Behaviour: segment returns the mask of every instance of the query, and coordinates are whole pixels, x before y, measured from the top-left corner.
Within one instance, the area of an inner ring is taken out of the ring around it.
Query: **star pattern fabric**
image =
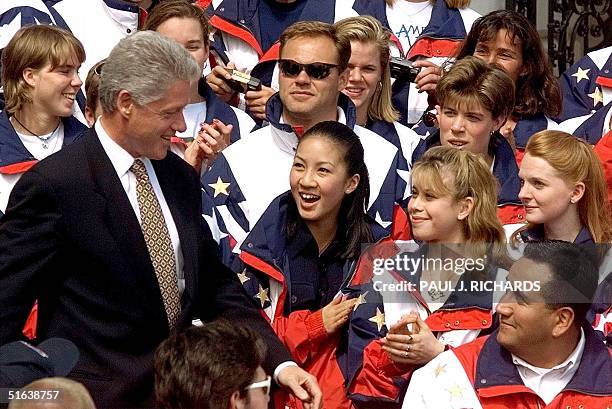
[[[581,67],[577,67],[577,69],[575,73],[571,75],[574,77],[576,77],[576,83],[579,83],[581,80],[586,79],[584,80],[589,80],[588,73],[591,70],[589,69],[582,69]]]
[[[359,306],[366,303],[367,302],[366,297],[369,291],[365,291],[363,294],[359,294],[357,298],[357,300],[355,306],[353,307],[353,311],[356,311]]]
[[[594,107],[598,105],[599,103],[603,103],[603,94],[600,88],[596,87],[593,93],[587,95],[593,99],[593,105]]]
[[[380,332],[383,326],[385,326],[385,314],[378,308],[376,308],[376,315],[368,319],[370,321],[376,324],[377,326],[378,331]]]
[[[173,328],[180,316],[180,296],[178,286],[175,257],[169,232],[164,219],[160,204],[156,197],[143,161],[135,160],[130,170],[136,177],[137,183],[136,187],[137,197],[141,219],[141,226],[147,247],[155,273],[157,277],[168,321],[169,327]]]
[[[237,273],[237,275],[242,285],[244,285],[244,283],[250,280],[250,277],[247,276],[247,272],[246,267],[241,273]]]
[[[263,274],[256,273],[250,267],[244,267],[241,272],[236,273],[239,280],[247,294],[252,298],[256,305],[264,310],[264,311],[271,307],[270,292],[270,279]]]
[[[218,177],[216,182],[213,184],[209,184],[210,187],[214,189],[214,193],[213,194],[215,198],[220,194],[224,194],[224,195],[228,196],[228,190],[227,190],[230,184],[230,183],[225,182],[220,178],[222,177]]]

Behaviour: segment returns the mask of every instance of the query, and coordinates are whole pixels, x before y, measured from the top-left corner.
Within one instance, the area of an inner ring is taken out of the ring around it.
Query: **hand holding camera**
[[[205,79],[215,94],[219,96],[223,101],[228,102],[234,96],[236,92],[241,93],[245,93],[250,90],[255,91],[261,90],[261,81],[258,79],[236,69],[234,62],[227,62],[225,66],[221,65],[217,65],[212,69],[210,74]]]
[[[396,57],[390,57],[390,65],[391,77],[401,81],[415,83],[417,89],[421,92],[430,92],[434,91],[441,76],[443,70],[439,66],[428,60],[423,60],[411,61]]]

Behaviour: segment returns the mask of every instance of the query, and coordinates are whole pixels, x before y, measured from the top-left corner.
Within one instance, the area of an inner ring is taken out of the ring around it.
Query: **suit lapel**
[[[144,275],[147,279],[142,281],[143,286],[147,283],[159,290],[142,231],[137,218],[112,164],[105,152],[94,129],[90,129],[85,137],[86,153],[97,195],[103,208],[105,224],[117,244],[118,249],[133,273],[136,280],[140,274]]]

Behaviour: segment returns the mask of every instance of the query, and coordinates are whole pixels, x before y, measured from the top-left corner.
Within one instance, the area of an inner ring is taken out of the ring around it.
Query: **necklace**
[[[34,136],[38,138],[42,143],[43,149],[48,149],[49,147],[49,140],[55,136],[61,122],[62,121],[58,122],[58,124],[54,130],[48,135],[37,135],[39,134],[33,132],[20,122],[16,115],[10,116],[24,129],[29,133]],[[56,143],[57,145],[57,140]],[[54,147],[55,149],[55,144]]]

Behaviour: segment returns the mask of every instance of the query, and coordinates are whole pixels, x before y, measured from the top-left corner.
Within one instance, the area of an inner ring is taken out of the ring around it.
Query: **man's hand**
[[[255,91],[250,90],[246,92],[245,99],[248,110],[250,114],[258,119],[266,120],[265,112],[266,104],[269,99],[276,91],[272,88],[262,85],[261,90]]]
[[[207,75],[206,80],[209,85],[215,94],[221,99],[225,102],[229,102],[232,97],[234,96],[235,92],[226,81],[231,79],[231,76],[224,66],[218,65],[213,68],[211,72]],[[227,68],[231,69],[235,69],[235,65],[232,61],[227,64]]]
[[[282,369],[278,376],[277,380],[280,385],[287,389],[302,402],[305,409],[318,409],[322,408],[322,393],[315,377],[297,366],[291,365]]]
[[[430,61],[424,60],[418,60],[413,62],[413,66],[421,69],[416,77],[415,82],[418,92],[434,92],[441,77],[442,73],[441,67],[438,66]]]
[[[358,299],[357,298],[349,299],[344,299],[340,295],[334,299],[322,309],[322,316],[324,327],[328,334],[332,334],[338,330],[348,319]]]

